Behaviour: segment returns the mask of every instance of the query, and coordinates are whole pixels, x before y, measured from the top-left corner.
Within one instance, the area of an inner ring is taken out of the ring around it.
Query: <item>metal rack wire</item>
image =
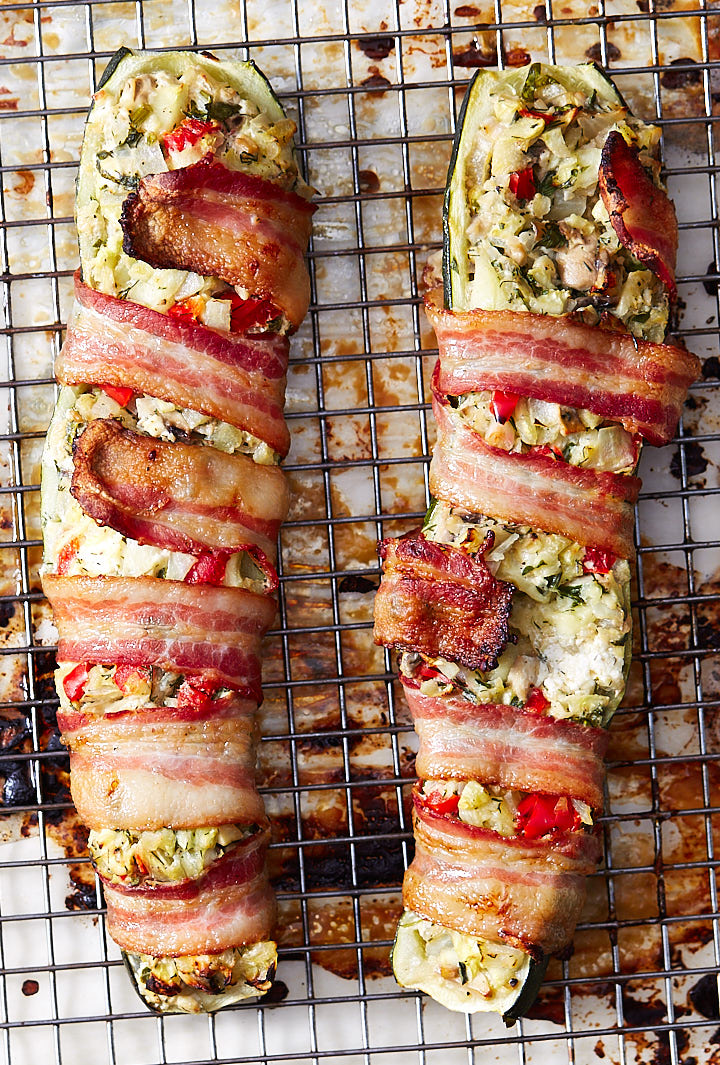
[[[719,485],[710,472],[720,456],[717,344],[719,256],[714,63],[720,18],[707,3],[600,2],[590,11],[557,4],[452,6],[446,0],[369,5],[343,0],[330,4],[134,0],[48,0],[0,7],[0,129],[1,293],[7,420],[0,441],[4,477],[0,490],[0,744],[7,842],[0,849],[0,1055],[17,1065],[36,1061],[161,1062],[472,1062],[711,1061],[720,1060],[716,977],[720,963],[720,928],[716,877],[720,680],[717,627],[720,582]],[[535,1016],[505,1034],[494,1021],[456,1017],[374,976],[387,952],[410,835],[401,794],[413,771],[409,721],[393,687],[392,662],[369,641],[372,590],[378,580],[372,542],[416,521],[425,509],[430,439],[425,386],[433,354],[420,311],[419,280],[427,255],[440,245],[440,198],[458,104],[472,67],[493,62],[583,60],[592,33],[594,58],[637,92],[643,118],[657,118],[665,135],[668,180],[681,210],[681,294],[689,305],[679,333],[706,361],[677,445],[646,461],[646,486],[639,507],[636,663],[628,700],[614,726],[604,869],[591,883],[591,902],[576,939],[577,954],[552,972]],[[298,121],[300,149],[321,204],[311,258],[313,302],[309,319],[295,340],[288,413],[296,441],[287,466],[297,503],[282,536],[280,622],[269,641],[262,763],[269,809],[281,827],[274,847],[283,920],[280,974],[289,991],[280,1005],[246,1006],[211,1019],[153,1018],[132,998],[117,952],[105,935],[101,899],[80,856],[58,747],[39,582],[38,455],[53,392],[50,361],[59,348],[76,255],[71,218],[73,183],[84,115],[104,62],[119,43],[151,48],[185,46],[253,58],[269,72]],[[673,26],[697,48],[673,54]],[[628,58],[614,42],[645,42]]]

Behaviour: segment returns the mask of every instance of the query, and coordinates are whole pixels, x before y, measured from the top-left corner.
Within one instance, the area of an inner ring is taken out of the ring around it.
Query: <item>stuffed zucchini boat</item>
[[[290,499],[279,464],[291,444],[283,413],[289,338],[308,308],[309,282],[304,260],[313,209],[293,152],[294,123],[286,117],[265,76],[251,63],[219,61],[207,53],[136,53],[122,48],[110,62],[93,102],[84,137],[77,191],[80,268],[75,280],[75,305],[55,371],[61,386],[42,461],[43,587],[51,602],[59,635],[57,681],[60,729],[71,754],[72,799],[89,830],[89,850],[104,887],[109,932],[122,949],[134,984],[146,1004],[158,1012],[210,1012],[269,990],[276,968],[275,903],[264,862],[270,830],[255,779],[257,728],[255,714],[261,693],[261,639],[276,615],[276,539]]]
[[[403,883],[404,910],[393,950],[393,969],[400,985],[422,990],[452,1010],[499,1012],[510,1024],[532,1004],[548,961],[569,946],[585,897],[584,881],[601,857],[596,818],[602,811],[606,729],[623,695],[631,653],[630,564],[633,554],[633,508],[640,486],[636,471],[642,442],[665,444],[673,435],[687,388],[699,371],[694,355],[662,343],[673,298],[678,223],[660,180],[659,130],[634,118],[610,80],[593,65],[572,68],[537,64],[504,72],[480,70],[469,87],[461,113],[445,195],[442,283],[425,298],[440,349],[431,389],[438,434],[429,475],[433,501],[421,529],[379,545],[384,572],[375,607],[375,641],[398,650],[400,675],[420,740],[413,808],[416,854]]]

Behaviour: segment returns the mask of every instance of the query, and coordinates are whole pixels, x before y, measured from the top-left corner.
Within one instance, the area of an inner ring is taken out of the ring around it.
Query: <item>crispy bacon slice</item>
[[[214,863],[197,879],[176,883],[141,886],[131,888],[105,882],[104,889],[108,912],[108,932],[123,950],[161,957],[217,953],[230,947],[259,942],[270,937],[275,919],[275,900],[269,885],[264,858],[269,833],[265,830],[254,834],[234,847]]]
[[[665,192],[656,186],[640,162],[638,149],[628,144],[620,132],[614,129],[608,135],[602,150],[599,171],[599,189],[602,200],[618,238],[637,260],[654,272],[666,286],[671,300],[676,300],[675,268],[678,242],[678,228],[674,205]]]
[[[536,840],[515,837],[505,838],[491,831],[471,826],[458,819],[434,813],[415,790],[414,801],[415,857],[405,876],[402,893],[405,906],[429,920],[468,935],[518,947],[537,958],[557,952],[570,943],[585,897],[585,876],[595,870],[601,850],[597,836],[574,831]]]
[[[483,671],[494,667],[508,640],[508,621],[513,588],[506,582],[496,580],[481,557],[492,544],[492,534],[476,557],[471,557],[456,547],[438,544],[426,539],[420,531],[400,539],[387,539],[380,542],[378,551],[384,562],[384,576],[375,601],[374,642],[401,649],[418,651],[433,657],[443,657]]]
[[[98,292],[85,285],[75,274],[75,304],[67,335],[54,369],[61,384],[90,384],[132,388],[135,393],[153,396],[224,421],[255,436],[284,456],[288,451],[290,440],[283,412],[289,345],[286,337],[270,334],[246,336],[215,331],[195,322],[168,316],[134,303]]]
[[[58,660],[143,666],[157,665],[166,669],[192,675],[204,672],[214,681],[237,690],[260,703],[260,641],[275,617],[276,605],[271,598],[238,588],[191,584],[166,579],[146,577],[67,577],[45,574],[42,587],[53,608],[55,623],[59,632]]]
[[[213,160],[203,160],[191,166],[142,178],[138,190],[126,198],[121,215],[125,252],[156,267],[183,269],[220,278],[235,286],[243,286],[252,296],[269,299],[297,329],[307,312],[310,298],[309,279],[303,256],[307,248],[315,206],[294,193],[284,191],[269,181],[228,169]]]
[[[700,363],[696,356],[676,346],[639,341],[628,334],[591,327],[568,318],[509,311],[476,310],[461,312],[441,309],[437,289],[426,297],[425,309],[437,336],[440,354],[437,387],[440,394],[457,396],[472,391],[499,390],[580,409],[588,409],[605,418],[621,422],[626,429],[659,446],[673,439],[688,387],[700,374]]]
[[[71,792],[79,816],[89,828],[102,829],[109,824],[118,829],[190,828],[223,824],[265,824],[264,806],[256,790],[255,773],[256,743],[255,702],[232,693],[198,709],[171,707],[149,707],[136,711],[102,715],[58,710],[58,723],[71,754]]]
[[[73,451],[74,469],[70,491],[85,512],[96,521],[142,543],[196,555],[209,551],[233,552],[244,549],[253,554],[273,590],[277,587],[277,576],[269,559],[274,559],[276,536],[289,507],[289,495],[284,475],[278,467],[257,465],[249,456],[227,454],[216,449],[175,442],[168,443],[127,430],[114,419],[101,419],[91,422],[77,438]]]
[[[576,467],[539,453],[509,453],[486,443],[480,434],[468,427],[435,389],[433,397],[433,409],[438,427],[438,436],[430,468],[430,488],[433,495],[467,512],[486,513],[500,519],[564,535],[580,544],[608,550],[619,558],[630,558],[633,552],[633,504],[637,498],[641,483],[639,478]]]
[[[562,795],[585,802],[598,811],[603,807],[604,754],[609,740],[605,730],[547,716],[506,705],[474,704],[462,699],[435,698],[423,695],[406,677],[401,679],[420,742],[415,768],[421,779],[474,780],[523,791]]]

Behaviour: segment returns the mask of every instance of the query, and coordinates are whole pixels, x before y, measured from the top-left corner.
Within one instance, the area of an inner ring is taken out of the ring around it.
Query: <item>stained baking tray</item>
[[[717,984],[720,932],[716,875],[720,797],[720,671],[718,635],[720,576],[717,121],[715,72],[720,18],[704,0],[621,0],[606,4],[483,2],[453,6],[432,0],[320,2],[171,0],[66,2],[0,4],[0,102],[2,386],[0,409],[0,967],[0,1058],[15,1065],[88,1061],[113,1065],[171,1062],[421,1063],[512,1062],[720,1062]],[[389,977],[387,959],[411,837],[403,797],[413,773],[414,742],[406,708],[394,685],[391,658],[371,644],[371,608],[378,577],[374,540],[410,528],[425,510],[432,429],[426,399],[433,344],[419,304],[425,260],[439,247],[441,197],[455,118],[466,82],[477,66],[588,58],[608,67],[638,114],[663,125],[668,183],[681,217],[680,294],[684,305],[678,332],[704,361],[677,442],[643,458],[644,489],[638,508],[638,572],[635,592],[636,654],[627,701],[612,726],[604,869],[593,878],[571,958],[555,964],[531,1016],[507,1032],[496,1018],[464,1019],[399,989]],[[212,1018],[154,1017],[135,998],[105,927],[101,896],[83,852],[84,838],[68,799],[66,761],[54,721],[52,630],[39,588],[39,455],[53,399],[52,359],[59,349],[77,256],[72,218],[76,166],[87,105],[107,58],[120,44],[152,48],[185,46],[254,59],[268,72],[298,124],[301,155],[320,202],[311,254],[313,307],[293,346],[288,408],[294,442],[287,466],[295,501],[281,540],[281,614],[267,645],[261,776],[276,832],[271,855],[280,902],[281,977],[269,1004],[244,1006]]]

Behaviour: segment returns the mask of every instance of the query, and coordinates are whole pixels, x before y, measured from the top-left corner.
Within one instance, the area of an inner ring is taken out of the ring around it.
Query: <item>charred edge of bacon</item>
[[[376,642],[404,650],[415,651],[433,657],[446,657],[474,669],[487,670],[495,667],[499,657],[512,637],[508,629],[514,586],[494,578],[481,555],[491,546],[492,537],[486,538],[483,551],[473,558],[455,546],[437,544],[426,539],[422,532],[417,531],[397,540],[390,538],[382,541],[377,549],[384,562],[384,579],[376,597],[375,610]]]
[[[275,593],[279,583],[277,572],[265,553],[249,534],[246,539],[239,535],[237,542],[228,548],[195,539],[179,528],[164,526],[154,519],[173,504],[171,493],[152,481],[152,465],[160,454],[171,454],[181,446],[195,449],[195,445],[171,444],[138,434],[125,428],[113,419],[97,419],[89,424],[73,442],[73,473],[69,492],[80,506],[98,525],[110,528],[142,544],[193,555],[205,559],[211,554],[227,560],[234,552],[244,551],[251,557],[263,575],[266,593]],[[128,474],[132,469],[131,461],[135,462],[135,475],[127,485],[118,478],[114,493],[111,474],[123,467]],[[194,578],[203,584],[204,578],[197,573]],[[235,456],[227,456],[230,464]],[[143,486],[143,471],[147,478]],[[209,583],[223,583],[214,579]]]
[[[614,130],[609,133],[602,150],[599,172],[599,187],[602,200],[608,212],[611,223],[622,245],[641,263],[649,268],[665,284],[671,302],[676,302],[677,292],[674,274],[678,234],[677,220],[674,206],[664,191],[654,184],[640,162],[638,149],[629,145],[619,131]]]

